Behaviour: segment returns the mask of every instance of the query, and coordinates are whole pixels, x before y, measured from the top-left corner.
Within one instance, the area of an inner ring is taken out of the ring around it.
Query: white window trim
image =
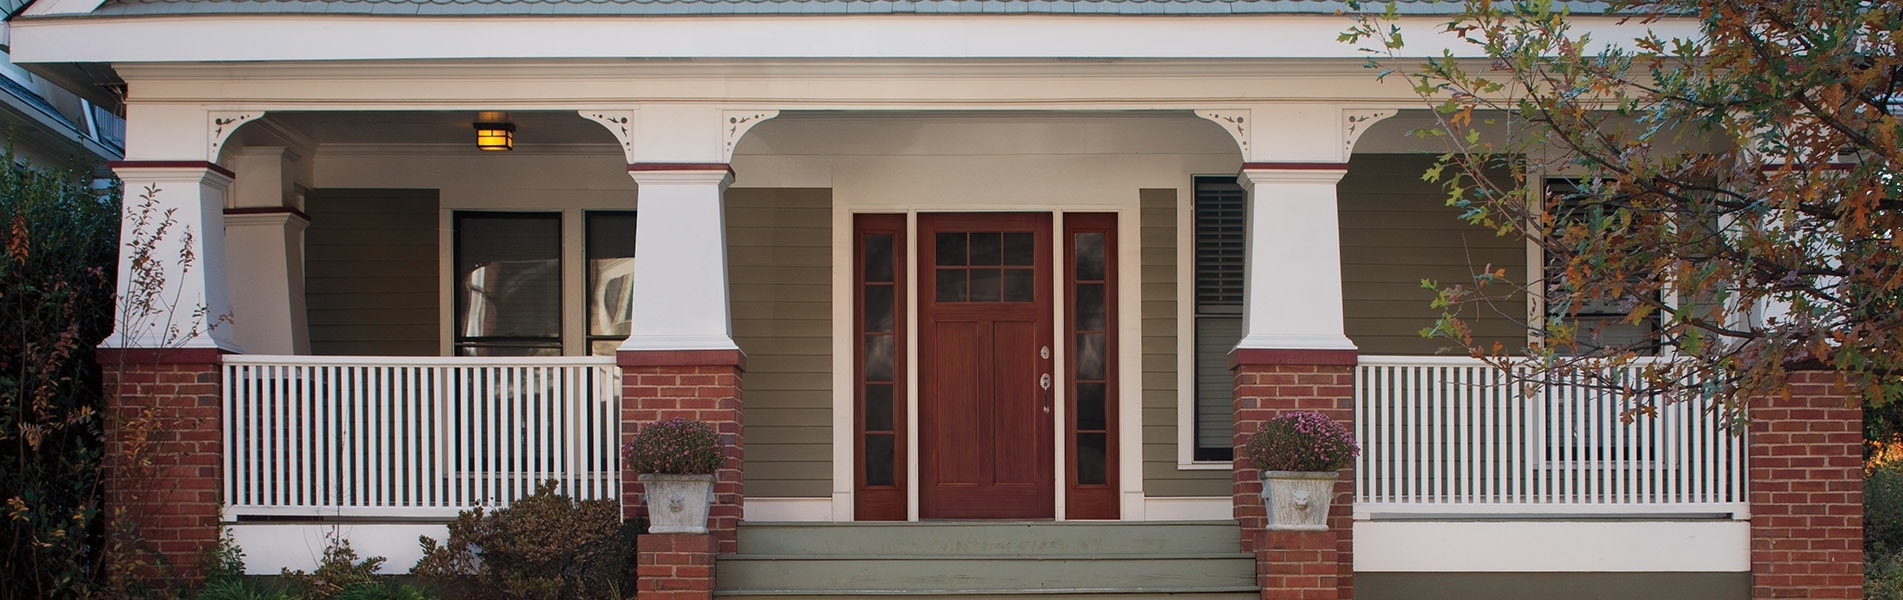
[[[1200,177],[1219,177],[1223,175],[1192,174],[1184,185],[1178,189],[1176,207],[1176,284],[1177,422],[1177,470],[1182,471],[1202,471],[1233,470],[1233,461],[1199,461],[1194,458],[1196,446],[1196,390],[1195,379],[1197,371],[1195,341],[1195,224],[1194,220],[1195,180]]]

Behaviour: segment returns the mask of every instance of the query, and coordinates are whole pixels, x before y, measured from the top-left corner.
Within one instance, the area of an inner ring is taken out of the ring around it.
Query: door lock
[[[1039,384],[1043,391],[1043,412],[1049,415],[1052,411],[1051,404],[1051,395],[1050,391],[1052,383],[1052,376],[1048,373],[1040,375]]]
[[[1045,359],[1049,359],[1051,356],[1051,348],[1047,345],[1040,348],[1040,358]]]

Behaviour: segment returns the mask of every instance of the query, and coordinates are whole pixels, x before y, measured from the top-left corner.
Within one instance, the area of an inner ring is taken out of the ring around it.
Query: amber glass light
[[[507,112],[492,112],[487,111],[478,113],[477,119],[473,126],[476,131],[476,140],[478,148],[485,151],[508,151],[513,149],[513,133],[516,127],[508,119]]]

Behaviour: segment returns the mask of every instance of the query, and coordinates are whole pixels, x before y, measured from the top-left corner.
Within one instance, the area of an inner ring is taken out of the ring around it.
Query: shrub
[[[460,513],[449,526],[449,537],[441,543],[426,536],[419,539],[425,554],[411,572],[450,598],[503,599],[610,598],[633,588],[629,575],[639,522],[621,523],[619,501],[606,499],[577,502],[555,491],[556,481],[541,483],[535,493],[499,510],[487,511],[481,507]]]
[[[1360,451],[1351,434],[1342,425],[1316,412],[1298,411],[1283,414],[1269,420],[1246,443],[1244,453],[1259,469],[1278,471],[1335,471],[1349,466]]]
[[[282,574],[299,592],[298,596],[306,600],[335,600],[346,590],[362,585],[375,586],[378,582],[376,574],[386,559],[382,557],[359,558],[347,539],[331,534],[319,565],[314,571],[309,573],[299,570],[283,569]]]
[[[1867,472],[1864,484],[1866,550],[1883,553],[1903,551],[1903,462],[1890,462],[1876,465]]]
[[[723,461],[718,436],[713,427],[704,422],[682,418],[673,418],[644,425],[628,442],[623,450],[624,457],[631,462],[636,472],[642,474],[690,475],[715,473]]]

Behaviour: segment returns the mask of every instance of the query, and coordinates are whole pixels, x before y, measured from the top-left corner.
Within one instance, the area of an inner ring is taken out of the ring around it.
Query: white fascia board
[[[1042,58],[1087,59],[1151,58],[1248,59],[1275,58],[1364,58],[1355,45],[1336,38],[1353,24],[1349,17],[1334,15],[1157,16],[967,15],[601,17],[407,17],[360,15],[179,15],[151,17],[83,17],[24,19],[15,22],[13,58],[18,62],[138,62],[566,58],[924,58],[967,59]],[[1426,16],[1401,19],[1410,54],[1476,56],[1475,48],[1442,31],[1446,17]],[[1614,17],[1578,16],[1571,21],[1579,33],[1592,33],[1594,40],[1631,39],[1649,29],[1665,37],[1696,35],[1696,21],[1680,19],[1624,26]]]

